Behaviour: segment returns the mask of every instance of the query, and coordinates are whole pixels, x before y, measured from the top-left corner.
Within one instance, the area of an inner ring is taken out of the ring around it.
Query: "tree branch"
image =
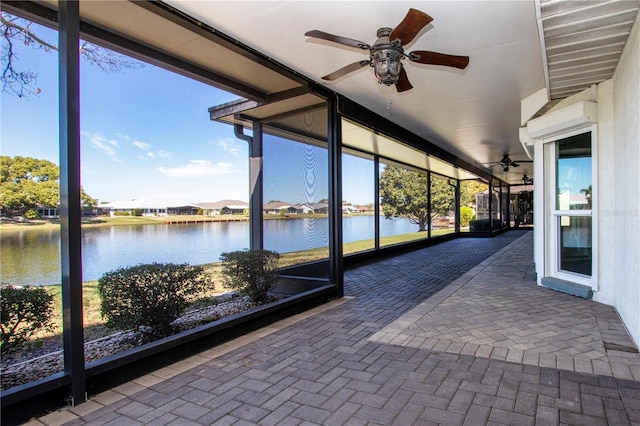
[[[58,51],[58,47],[52,43],[48,42],[31,30],[31,22],[21,18],[15,17],[5,12],[0,12],[0,33],[3,41],[1,58],[4,65],[0,77],[2,84],[2,91],[26,98],[31,94],[40,94],[40,89],[36,87],[38,74],[33,70],[20,71],[13,66],[20,60],[14,51],[13,40],[20,40],[26,45],[38,49],[42,49],[48,52],[53,51]],[[106,73],[119,72],[126,68],[131,69],[138,69],[145,65],[141,62],[89,42],[83,41],[79,49],[82,58],[92,65],[96,66]]]

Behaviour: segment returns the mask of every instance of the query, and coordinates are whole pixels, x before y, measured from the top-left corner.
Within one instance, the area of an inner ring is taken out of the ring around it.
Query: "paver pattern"
[[[524,283],[531,280],[531,239],[527,232],[513,231],[492,239],[460,239],[349,270],[345,274],[346,297],[212,349],[91,398],[86,403],[33,420],[30,424],[109,425],[362,425],[366,424],[421,425],[450,424],[455,425],[640,424],[640,383],[634,354],[616,354],[627,368],[620,372],[580,372],[575,359],[619,365],[597,340],[601,338],[627,342],[616,316],[598,304]],[[555,321],[559,334],[538,336],[520,324],[533,320],[537,327],[550,327]],[[502,286],[511,281],[534,293],[529,300],[520,286],[514,291]],[[558,300],[559,310],[542,310],[541,304]],[[537,363],[525,362],[526,351],[539,354]],[[573,368],[565,368],[561,357],[574,357]],[[496,268],[502,263],[514,272],[505,275]],[[555,357],[556,365],[547,366],[547,356]],[[489,337],[472,334],[476,327]],[[580,352],[570,352],[574,340]],[[521,313],[523,300],[527,305],[526,314]],[[516,350],[523,353],[521,360],[514,356]],[[492,351],[488,354],[478,350],[485,347]]]
[[[532,237],[528,235],[509,245],[507,253],[500,253],[476,266],[441,291],[436,298],[429,299],[374,334],[370,340],[387,343],[391,341],[413,347],[465,354],[549,367],[558,367],[573,371],[611,375],[619,378],[640,380],[639,366],[640,356],[617,351],[605,351],[604,341],[623,347],[634,347],[632,342],[613,307],[555,292],[536,285],[531,260]]]

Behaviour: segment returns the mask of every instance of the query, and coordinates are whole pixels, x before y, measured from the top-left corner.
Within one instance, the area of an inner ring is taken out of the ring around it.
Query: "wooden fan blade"
[[[421,30],[433,20],[433,18],[421,11],[411,8],[400,24],[390,33],[389,38],[390,42],[400,38],[402,46],[412,41]]]
[[[429,51],[413,51],[408,56],[411,61],[424,64],[439,65],[453,67],[461,69],[465,69],[469,62],[469,56],[458,56]]]
[[[347,46],[359,48],[365,50],[369,50],[370,46],[366,43],[353,39],[335,35],[327,33],[322,31],[316,30],[305,32],[305,36],[317,38],[330,41]]]
[[[398,93],[402,92],[407,91],[413,88],[413,87],[409,81],[405,70],[403,66],[400,72],[399,76],[398,81],[396,84],[396,88]]]
[[[368,60],[363,60],[351,64],[346,66],[331,73],[321,78],[324,80],[332,81],[347,74],[357,70],[365,66],[369,65],[370,61]]]

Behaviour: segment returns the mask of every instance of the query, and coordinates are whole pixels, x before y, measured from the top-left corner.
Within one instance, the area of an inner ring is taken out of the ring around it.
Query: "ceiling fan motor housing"
[[[388,36],[393,29],[384,27],[379,29],[377,32],[378,39],[374,45],[370,48],[370,60],[379,83],[389,86],[397,84],[402,67],[402,60],[404,55],[404,51],[399,40],[390,41]]]

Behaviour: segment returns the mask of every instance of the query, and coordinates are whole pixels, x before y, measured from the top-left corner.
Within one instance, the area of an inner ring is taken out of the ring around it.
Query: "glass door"
[[[556,141],[555,146],[555,208],[553,212],[557,250],[555,271],[558,276],[589,280],[592,275],[593,256],[592,243],[592,154],[591,131]]]

